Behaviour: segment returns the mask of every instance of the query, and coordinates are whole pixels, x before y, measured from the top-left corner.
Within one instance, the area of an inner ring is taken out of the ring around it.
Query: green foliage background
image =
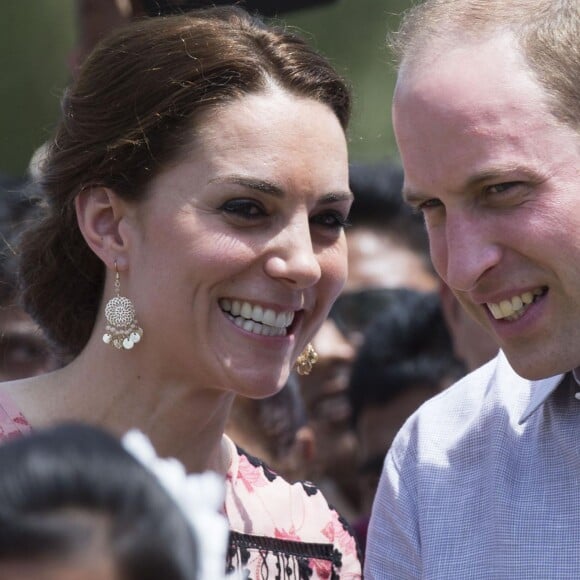
[[[68,81],[67,58],[75,43],[75,23],[74,0],[0,0],[0,161],[0,171],[15,175],[23,173],[34,150],[49,137],[59,114],[59,99]],[[334,4],[283,14],[283,21],[301,31],[337,68],[351,83],[355,97],[354,114],[349,137],[351,160],[371,161],[397,156],[390,119],[390,105],[394,81],[394,73],[385,43],[386,32],[396,27],[399,14],[410,5],[411,0],[335,0]]]

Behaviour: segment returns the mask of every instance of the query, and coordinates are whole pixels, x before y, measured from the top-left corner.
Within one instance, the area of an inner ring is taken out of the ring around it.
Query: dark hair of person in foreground
[[[12,440],[0,446],[0,578],[20,578],[32,566],[42,566],[43,571],[55,568],[55,578],[60,578],[56,571],[74,568],[87,573],[91,570],[100,572],[94,577],[128,580],[196,580],[196,547],[192,532],[183,514],[152,473],[125,450],[117,439],[102,430],[78,424],[66,424]]]

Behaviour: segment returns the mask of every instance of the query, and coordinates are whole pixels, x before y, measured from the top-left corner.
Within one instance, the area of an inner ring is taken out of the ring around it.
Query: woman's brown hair
[[[65,94],[62,105],[62,117],[42,170],[41,186],[46,203],[46,217],[24,236],[21,249],[20,272],[24,306],[46,332],[48,337],[66,354],[77,355],[87,343],[96,319],[104,282],[104,265],[88,247],[78,227],[74,201],[79,192],[88,187],[104,185],[126,200],[139,200],[144,194],[146,184],[169,162],[175,159],[195,135],[195,124],[201,113],[253,93],[262,92],[272,82],[293,94],[314,99],[329,106],[346,130],[351,106],[349,89],[327,60],[313,50],[298,36],[281,28],[268,27],[238,7],[203,9],[186,15],[152,18],[134,23],[105,39],[86,60],[75,83]]]

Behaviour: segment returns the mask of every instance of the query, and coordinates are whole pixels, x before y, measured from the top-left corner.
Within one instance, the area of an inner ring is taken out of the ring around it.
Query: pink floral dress
[[[247,454],[226,437],[231,452],[232,462],[226,477],[226,498],[224,508],[229,521],[231,531],[227,562],[228,571],[239,570],[245,580],[355,580],[362,579],[360,557],[354,536],[348,525],[334,509],[330,507],[321,493],[313,484],[306,482],[291,484],[275,473],[259,460]],[[7,396],[0,391],[0,443],[31,432],[31,427],[22,413]]]
[[[241,570],[247,580],[313,580],[358,579],[362,578],[359,553],[353,534],[347,523],[334,509],[329,506],[321,492],[312,483],[304,482],[290,484],[271,470],[260,460],[249,455],[228,439],[233,459],[226,480],[226,498],[225,507],[231,530],[228,570]]]

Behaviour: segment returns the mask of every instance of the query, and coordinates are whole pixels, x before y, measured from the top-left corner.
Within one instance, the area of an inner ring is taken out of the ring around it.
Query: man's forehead
[[[513,35],[507,32],[502,32],[493,36],[479,39],[434,40],[432,45],[426,45],[410,62],[404,61],[400,67],[395,90],[394,105],[408,98],[422,99],[429,103],[436,97],[440,99],[442,105],[452,106],[465,101],[465,105],[477,105],[483,97],[489,98],[496,94],[519,87],[522,83],[535,85],[537,90],[541,88],[535,79]],[[478,87],[489,84],[493,91],[482,94]]]

